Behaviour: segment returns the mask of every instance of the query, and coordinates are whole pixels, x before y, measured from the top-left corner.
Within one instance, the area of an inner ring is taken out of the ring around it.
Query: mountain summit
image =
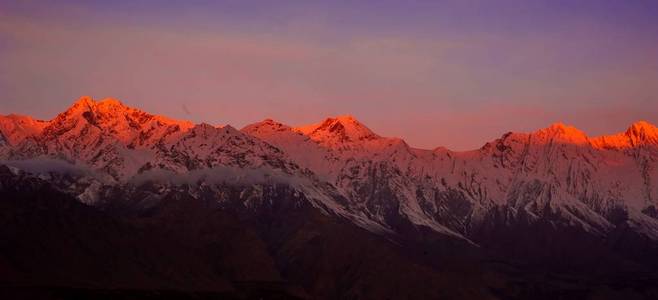
[[[342,116],[334,117],[325,119],[323,122],[294,128],[294,130],[308,136],[313,140],[326,145],[339,145],[343,143],[348,143],[378,139],[380,137],[374,133],[367,127],[350,115],[344,115]]]
[[[194,126],[192,122],[174,120],[163,116],[153,115],[125,105],[116,99],[108,98],[98,102],[87,96],[83,96],[64,112],[53,119],[45,130],[45,135],[58,136],[71,132],[74,136],[83,131],[93,134],[106,134],[123,143],[138,147],[148,144],[175,132],[185,132]]]

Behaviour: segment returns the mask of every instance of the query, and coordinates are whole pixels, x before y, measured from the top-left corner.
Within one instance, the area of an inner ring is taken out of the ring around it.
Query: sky
[[[453,1],[248,1],[28,1],[0,0],[0,114],[17,113],[50,120],[84,94],[99,99],[111,97],[151,113],[217,125],[230,124],[237,128],[269,117],[292,126],[318,122],[329,116],[351,114],[380,135],[404,138],[410,145],[427,149],[442,146],[455,150],[475,149],[509,131],[530,132],[557,122],[574,125],[592,136],[620,132],[639,119],[658,124],[658,1],[469,0]]]

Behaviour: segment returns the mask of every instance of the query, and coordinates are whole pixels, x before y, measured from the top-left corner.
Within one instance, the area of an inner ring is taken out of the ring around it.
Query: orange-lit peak
[[[645,121],[639,121],[634,123],[629,127],[625,133],[629,140],[629,143],[633,146],[645,145],[647,144],[658,145],[658,128],[652,124]]]
[[[634,123],[627,129],[626,134],[640,135],[643,134],[650,134],[648,135],[655,134],[658,130],[658,128],[652,124],[646,121],[641,120]]]
[[[612,135],[598,137],[592,140],[592,144],[596,147],[600,148],[615,149],[620,149],[631,148],[644,145],[658,145],[658,129],[651,123],[644,121],[639,121],[630,125],[629,127],[625,132]]]
[[[338,120],[339,121],[354,122],[358,122],[352,115],[346,114],[348,115],[341,115],[334,117],[333,119]],[[333,118],[330,118],[328,119],[332,119]]]
[[[342,115],[340,116],[327,118],[323,122],[305,126],[296,127],[294,130],[305,135],[318,142],[328,145],[339,145],[348,142],[352,142],[369,140],[373,140],[380,137],[374,133],[367,127],[350,115]]]
[[[557,122],[552,124],[546,129],[554,132],[565,133],[567,134],[572,133],[580,133],[582,132],[573,126],[565,124],[561,122]]]
[[[72,106],[71,108],[83,107],[90,107],[95,105],[96,103],[92,97],[88,96],[81,96]]]
[[[42,131],[49,123],[48,121],[36,120],[29,116],[14,114],[10,114],[6,116],[0,115],[0,141],[3,137],[11,145],[15,145],[19,143],[30,136],[34,136],[42,132]]]
[[[115,108],[133,109],[126,106],[118,100],[114,98],[106,98],[100,101],[95,101],[92,97],[88,96],[81,96],[68,110],[91,110],[99,108],[107,109],[112,108],[117,109]]]
[[[65,129],[74,131],[85,130],[84,126],[92,125],[93,130],[100,130],[109,133],[120,141],[138,146],[145,144],[163,137],[178,134],[185,132],[194,126],[191,122],[175,120],[162,116],[149,114],[138,109],[126,106],[116,99],[112,98],[96,101],[88,96],[82,96],[69,109],[55,118],[45,130],[49,132],[59,132]]]
[[[95,114],[102,114],[108,116],[128,111],[138,111],[136,110],[123,105],[120,101],[112,98],[107,98],[101,101],[95,101],[92,97],[88,96],[82,96],[62,115],[65,117],[79,115],[88,112]]]
[[[546,128],[538,131],[538,133],[552,137],[556,137],[570,141],[575,142],[583,142],[588,139],[586,134],[580,130],[570,125],[567,125],[561,122],[557,122]]]
[[[92,97],[88,96],[82,96],[70,106],[67,110],[60,114],[58,116],[56,119],[68,118],[73,116],[80,115],[85,112],[92,110],[96,105],[96,103]]]
[[[337,132],[344,131],[361,135],[374,135],[374,133],[364,125],[357,120],[351,115],[342,115],[340,116],[327,118],[320,123],[297,127],[295,129],[305,134],[311,134],[317,132]]]
[[[331,126],[335,124],[340,124],[348,128],[353,129],[364,130],[372,133],[367,127],[351,115],[341,115],[339,116],[326,118],[320,125]]]
[[[125,105],[121,102],[118,100],[114,98],[107,98],[98,102],[97,105],[102,106],[118,106],[125,107]]]
[[[270,118],[267,118],[260,122],[255,123],[244,126],[240,131],[250,134],[256,134],[260,136],[269,136],[278,134],[282,132],[292,132],[292,128],[286,125],[276,121]]]

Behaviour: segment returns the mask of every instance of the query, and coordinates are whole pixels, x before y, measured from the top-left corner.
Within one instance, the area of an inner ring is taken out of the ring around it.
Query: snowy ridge
[[[322,174],[350,200],[350,209],[359,211],[384,224],[393,222],[392,216],[403,217],[415,224],[428,226],[439,231],[448,229],[467,236],[480,225],[494,207],[507,207],[512,215],[521,210],[538,220],[559,217],[549,221],[581,228],[596,235],[604,235],[615,227],[619,211],[628,216],[625,222],[649,232],[653,225],[646,218],[645,212],[655,209],[658,180],[655,166],[657,158],[656,127],[646,122],[635,123],[625,132],[611,136],[592,138],[574,127],[557,123],[533,133],[509,133],[475,151],[455,152],[440,147],[433,151],[410,148],[402,140],[382,137],[373,133],[351,117],[329,118],[318,124],[293,128],[277,123],[276,135],[266,128],[269,123],[258,124],[259,130],[253,131],[250,125],[243,130],[275,145],[294,157],[299,153],[322,153],[332,159],[310,168],[318,174]],[[302,133],[316,143],[301,143],[287,139],[278,139],[282,132],[290,136],[294,132]]]
[[[342,216],[371,231],[385,233],[396,232],[408,224],[426,227],[446,235],[469,238],[483,225],[493,222],[507,227],[514,218],[526,216],[534,221],[578,228],[597,236],[604,236],[622,224],[651,239],[658,238],[658,128],[647,122],[636,122],[623,132],[608,136],[590,137],[576,128],[558,123],[532,133],[508,133],[476,150],[457,152],[442,148],[427,150],[412,148],[401,139],[380,136],[351,116],[328,118],[313,125],[293,127],[268,119],[237,130],[230,126],[216,126],[169,119],[129,107],[114,99],[96,101],[88,97],[84,97],[51,121],[37,121],[27,117],[11,115],[0,118],[0,155],[3,160],[54,158],[78,163],[106,177],[82,181],[72,189],[85,202],[94,204],[102,185],[124,185],[140,174],[161,171],[184,174],[207,170],[270,170],[287,178],[292,186],[301,193],[316,207],[327,214]],[[501,210],[506,217],[499,220]]]
[[[14,114],[4,116],[0,115],[0,138],[4,141],[11,145],[17,145],[29,137],[33,137],[41,133],[46,126],[48,126],[49,122],[40,120],[36,120],[28,116],[18,115]]]

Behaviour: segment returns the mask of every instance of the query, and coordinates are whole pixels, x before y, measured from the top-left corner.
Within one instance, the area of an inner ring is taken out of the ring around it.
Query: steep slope
[[[290,173],[298,169],[295,165],[284,160],[280,150],[240,132],[229,126],[218,128],[205,124],[194,125],[190,122],[172,120],[165,117],[153,115],[126,106],[114,99],[108,99],[98,102],[88,97],[82,97],[74,105],[51,121],[40,131],[18,144],[12,143],[14,150],[7,158],[14,159],[31,158],[43,156],[58,158],[87,165],[92,169],[112,176],[113,180],[124,181],[141,172],[155,168],[179,172],[185,172],[196,169],[220,166],[249,167],[260,167],[264,165]]]
[[[290,183],[307,196],[313,205],[327,214],[348,218],[358,225],[380,232],[387,230],[367,217],[346,210],[339,202],[344,202],[344,198],[331,184],[327,184],[306,168],[302,168],[279,149],[267,143],[235,129],[230,126],[216,127],[206,124],[193,125],[185,121],[178,121],[154,115],[126,106],[113,98],[97,102],[87,97],[83,97],[72,106],[54,119],[39,133],[10,148],[4,157],[10,161],[38,159],[45,164],[45,160],[59,159],[71,162],[93,174],[93,181],[85,174],[73,177],[51,176],[67,191],[74,194],[85,203],[94,204],[102,199],[103,185],[124,185],[136,180],[163,180],[171,184],[187,183],[198,184],[207,181],[214,183],[245,177],[249,180],[254,180]],[[176,178],[177,182],[171,182],[170,178]]]
[[[649,145],[646,153],[649,157],[643,166],[637,160],[637,151],[646,152],[636,148],[631,151],[617,151],[598,148],[595,143],[583,133],[574,128],[558,124],[531,134],[511,134],[484,147],[478,155],[480,160],[487,160],[477,166],[480,170],[489,164],[494,167],[493,176],[479,176],[475,179],[487,188],[496,187],[491,178],[508,185],[503,203],[517,208],[523,208],[536,214],[543,208],[560,209],[569,222],[574,222],[588,231],[603,233],[620,222],[642,223],[642,226],[655,227],[655,221],[640,212],[646,208],[655,205],[655,201],[647,191],[652,188],[652,179],[646,179],[646,173],[643,169],[650,168],[655,160],[655,146]]]
[[[241,131],[245,133],[263,140],[270,144],[279,148],[301,166],[313,170],[320,176],[329,176],[333,171],[333,162],[340,160],[333,152],[320,145],[316,141],[288,126],[270,119],[264,121],[245,126]]]
[[[653,239],[658,239],[656,218],[650,212],[655,211],[656,159],[655,127],[645,122],[635,123],[624,133],[608,137],[590,138],[578,129],[559,123],[530,134],[509,133],[475,151],[455,152],[440,148],[432,151],[409,148],[402,140],[381,137],[351,117],[337,117],[312,125],[293,128],[271,121],[247,126],[244,131],[277,146],[295,158],[297,152],[316,158],[328,158],[323,163],[307,164],[315,173],[322,174],[350,200],[350,209],[361,212],[387,227],[394,228],[400,217],[418,225],[424,225],[439,231],[447,228],[469,237],[492,220],[491,212],[502,210],[513,219],[521,214],[535,221],[544,219],[576,227],[595,235],[605,236],[620,225],[632,227]],[[305,134],[308,139],[295,136],[295,132]]]
[[[420,208],[412,199],[415,192],[407,189],[411,185],[410,178],[400,169],[416,158],[414,151],[420,151],[410,148],[402,139],[381,137],[375,134],[369,129],[351,116],[342,116],[334,118],[329,118],[317,124],[294,128],[269,120],[247,126],[241,130],[280,148],[298,163],[305,166],[336,187],[348,201],[345,206],[353,214],[363,216],[392,231],[405,235],[411,234],[407,230],[417,231],[416,225],[432,228],[434,231],[461,238],[461,235],[438,222],[418,214]]]
[[[616,135],[591,138],[577,129],[563,124],[556,124],[532,133],[509,133],[477,150],[456,152],[441,148],[430,150],[413,149],[401,139],[381,137],[350,115],[330,118],[313,125],[292,127],[270,120],[250,125],[239,131],[229,126],[218,127],[173,120],[128,107],[113,99],[97,101],[84,96],[65,112],[48,122],[31,121],[24,117],[14,117],[4,127],[3,136],[7,141],[2,156],[11,160],[47,157],[67,160],[95,172],[97,176],[91,179],[84,174],[74,177],[50,176],[85,203],[95,203],[102,198],[105,185],[129,186],[137,182],[162,181],[164,190],[182,184],[190,185],[189,193],[193,195],[203,192],[197,185],[210,184],[275,182],[289,184],[305,195],[308,201],[323,213],[347,219],[374,232],[402,236],[421,236],[424,229],[459,238],[469,238],[476,244],[486,228],[512,226],[518,222],[543,222],[575,229],[603,239],[626,227],[651,240],[658,240],[658,215],[656,211],[658,143],[656,127],[646,122],[637,122],[624,132]],[[215,187],[210,193],[221,200],[223,189]]]

